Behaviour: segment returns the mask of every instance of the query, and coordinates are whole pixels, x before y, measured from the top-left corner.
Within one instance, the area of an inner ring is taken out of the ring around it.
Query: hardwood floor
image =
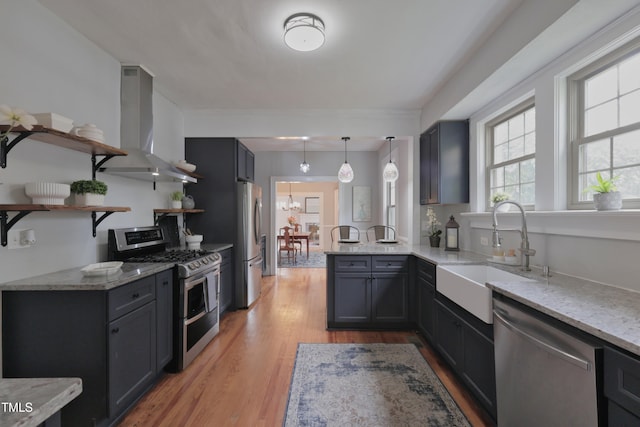
[[[263,277],[262,297],[249,309],[232,312],[223,318],[219,334],[184,372],[176,374],[166,374],[142,400],[124,418],[119,426],[281,426],[287,403],[288,391],[298,343],[365,343],[372,342],[395,343],[418,343],[421,352],[474,426],[492,425],[485,413],[477,406],[427,344],[413,332],[343,331],[329,331],[325,330],[326,320],[325,269],[278,269],[278,276]]]

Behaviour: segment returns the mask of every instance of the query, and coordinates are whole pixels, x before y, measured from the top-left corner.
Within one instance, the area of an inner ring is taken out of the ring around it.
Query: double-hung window
[[[517,201],[526,208],[533,209],[535,202],[535,148],[536,143],[535,120],[535,109],[534,100],[530,99],[486,124],[487,158],[487,192],[490,200],[497,193],[506,193],[511,200]]]
[[[570,208],[592,207],[593,193],[588,190],[590,186],[597,183],[596,176],[599,172],[604,179],[613,178],[618,190],[622,193],[624,207],[640,207],[640,41],[636,40],[572,75],[568,82],[570,106],[569,114],[570,120],[569,132],[570,150]]]
[[[386,224],[391,227],[396,228],[396,182],[387,182],[387,192],[386,215]]]

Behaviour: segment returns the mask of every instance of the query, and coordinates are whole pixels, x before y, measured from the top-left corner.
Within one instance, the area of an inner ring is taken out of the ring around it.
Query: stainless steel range
[[[175,263],[174,272],[176,285],[174,289],[174,359],[170,366],[173,370],[183,370],[219,332],[219,311],[218,306],[221,257],[219,253],[200,250],[166,249],[168,241],[160,227],[151,226],[119,229],[109,229],[108,234],[108,259],[128,262],[151,263]]]

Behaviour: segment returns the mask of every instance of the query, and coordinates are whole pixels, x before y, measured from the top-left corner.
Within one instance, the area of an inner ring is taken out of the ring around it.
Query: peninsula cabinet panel
[[[174,290],[173,287],[173,269],[156,274],[155,280],[156,288],[156,334],[157,338],[156,347],[156,373],[160,374],[173,358],[173,336],[174,324],[173,301]]]
[[[420,204],[424,205],[431,204],[469,203],[469,127],[468,120],[462,121],[442,121],[435,124],[420,136]]]
[[[327,324],[329,328],[384,329],[397,329],[409,326],[409,276],[408,271],[409,257],[404,255],[379,256],[363,255],[329,255],[327,261]]]
[[[419,330],[431,344],[435,343],[436,312],[435,297],[436,292],[435,277],[435,265],[423,260],[418,260],[416,266],[416,289],[417,307],[416,311],[417,315],[417,325]]]

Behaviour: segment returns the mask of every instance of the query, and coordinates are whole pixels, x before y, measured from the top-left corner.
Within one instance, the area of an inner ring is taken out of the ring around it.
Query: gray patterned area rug
[[[316,251],[310,251],[308,258],[306,252],[302,253],[303,254],[298,253],[294,264],[293,259],[294,258],[288,259],[285,253],[283,251],[281,259],[278,263],[278,268],[322,268],[326,267],[326,256],[324,252]]]
[[[471,426],[468,421],[414,344],[300,344],[298,348],[283,427],[301,426]]]

